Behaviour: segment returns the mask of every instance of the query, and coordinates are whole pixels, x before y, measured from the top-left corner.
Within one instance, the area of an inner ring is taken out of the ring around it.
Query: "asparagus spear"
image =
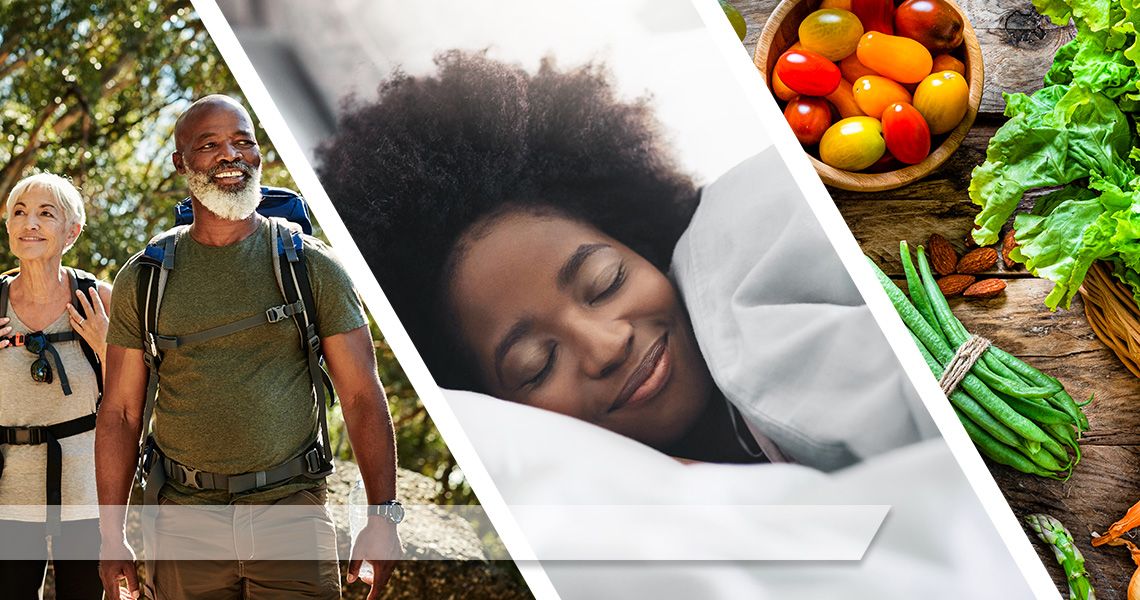
[[[1095,600],[1095,593],[1087,576],[1083,556],[1075,545],[1072,537],[1068,530],[1057,520],[1050,516],[1038,513],[1027,516],[1026,521],[1039,538],[1050,545],[1058,562],[1062,567],[1068,579],[1070,600]]]

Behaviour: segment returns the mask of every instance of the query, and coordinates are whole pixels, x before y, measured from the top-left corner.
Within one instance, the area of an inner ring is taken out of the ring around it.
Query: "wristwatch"
[[[394,524],[399,524],[403,519],[405,515],[405,510],[399,501],[395,500],[391,500],[381,504],[368,506],[368,516],[380,516],[385,518]]]

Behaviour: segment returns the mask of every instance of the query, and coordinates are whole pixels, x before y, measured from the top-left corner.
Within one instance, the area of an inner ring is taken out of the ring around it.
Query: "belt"
[[[48,510],[47,535],[58,535],[60,530],[62,495],[62,450],[59,440],[86,432],[95,428],[96,414],[91,414],[83,417],[52,425],[19,427],[13,426],[0,426],[0,445],[47,445],[47,464],[45,482]],[[3,472],[3,462],[0,456],[0,477]]]
[[[180,463],[163,455],[156,446],[152,446],[157,453],[167,479],[187,487],[202,490],[224,490],[232,494],[241,493],[276,484],[301,475],[315,478],[324,476],[331,472],[331,465],[324,464],[321,448],[316,443],[302,454],[284,463],[263,471],[229,475],[204,471]]]

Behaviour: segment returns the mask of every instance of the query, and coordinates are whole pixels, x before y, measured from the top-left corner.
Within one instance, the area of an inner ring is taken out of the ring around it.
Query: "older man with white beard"
[[[154,408],[153,449],[167,476],[157,491],[158,505],[246,505],[318,508],[323,517],[316,527],[285,527],[286,545],[335,546],[335,533],[323,507],[325,496],[324,471],[276,478],[321,447],[317,388],[295,325],[287,318],[165,351],[159,364],[160,384]],[[248,318],[282,302],[282,292],[268,254],[274,230],[271,222],[254,211],[261,200],[259,151],[249,114],[229,97],[213,95],[197,100],[177,120],[172,160],[178,172],[186,177],[194,213],[193,224],[176,238],[177,261],[166,282],[156,330],[166,336],[188,336]],[[139,317],[140,253],[124,266],[115,283],[108,343],[106,390],[97,421],[95,449],[103,542],[101,574],[108,597],[117,597],[121,580],[137,598],[134,558],[124,539],[124,514],[137,461],[148,379],[144,352],[146,331]],[[395,452],[391,420],[377,374],[371,338],[360,302],[346,273],[324,244],[305,236],[302,248],[316,305],[317,334],[342,410],[371,505],[395,508]],[[148,582],[156,598],[340,597],[340,580],[336,560],[221,560],[202,549],[203,560],[150,560],[148,546]],[[400,546],[393,511],[374,511],[357,540],[348,580],[355,579],[364,557],[375,573],[371,598],[384,586],[391,571]],[[234,528],[234,546],[264,549],[282,539],[239,541],[252,531]],[[232,482],[252,474],[258,485],[235,493]],[[153,529],[177,529],[177,524],[162,523],[161,512]],[[181,531],[192,540],[199,532]]]

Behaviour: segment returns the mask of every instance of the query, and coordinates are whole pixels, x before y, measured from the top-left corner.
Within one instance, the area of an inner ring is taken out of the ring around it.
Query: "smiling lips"
[[[610,408],[608,412],[613,412],[623,407],[640,405],[657,395],[665,386],[671,376],[671,357],[668,351],[668,333],[655,341],[623,387],[615,402]]]

